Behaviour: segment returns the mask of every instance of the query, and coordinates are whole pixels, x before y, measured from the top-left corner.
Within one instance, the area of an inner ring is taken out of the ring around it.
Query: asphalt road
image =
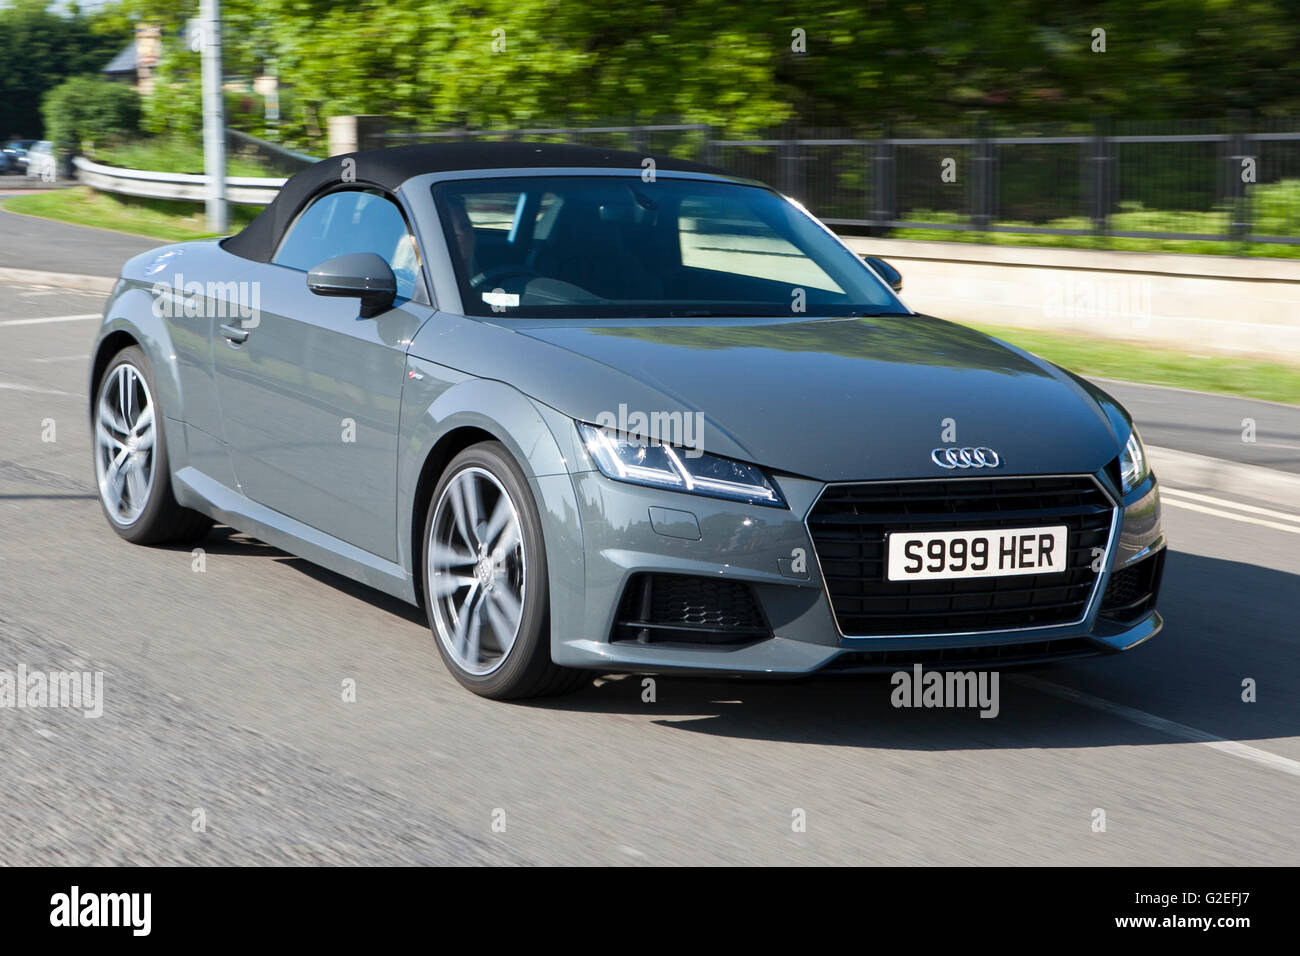
[[[105,230],[92,229],[14,213],[0,207],[0,267],[114,277],[119,274],[122,264],[133,256],[165,244],[158,240]],[[6,182],[0,178],[0,189]]]
[[[444,670],[419,611],[243,536],[218,529],[205,544],[203,571],[189,549],[135,548],[111,533],[94,497],[83,390],[94,320],[26,321],[98,313],[100,297],[0,284],[0,669],[102,670],[105,710],[99,719],[60,709],[0,709],[0,859],[10,863],[728,863],[1295,864],[1300,861],[1300,698],[1300,640],[1293,608],[1300,589],[1300,515],[1242,510],[1271,503],[1223,500],[1213,514],[1169,504],[1164,519],[1172,545],[1162,602],[1166,631],[1129,655],[1003,675],[999,716],[982,720],[974,710],[894,710],[885,678],[756,683],[658,679],[656,703],[643,702],[640,678],[607,679],[561,701],[520,705],[485,702],[463,691]],[[1258,702],[1241,702],[1244,678],[1257,680]],[[1094,810],[1105,810],[1106,832],[1093,832]],[[342,686],[356,681],[356,702],[343,702]],[[791,829],[798,810],[806,814],[806,833]],[[1238,412],[1207,405],[1217,422]]]
[[[5,173],[0,175],[0,196],[21,195],[56,189],[72,188],[77,184],[75,180],[60,180],[54,183],[46,183],[37,178],[30,178],[25,174]]]
[[[1300,474],[1300,407],[1276,402],[1262,401],[1163,387],[1099,379],[1097,383],[1120,401],[1138,421],[1143,440],[1149,444],[1293,473]]]

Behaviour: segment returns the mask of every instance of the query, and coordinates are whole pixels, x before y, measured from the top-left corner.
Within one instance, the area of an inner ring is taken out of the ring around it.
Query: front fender
[[[445,450],[462,442],[468,430],[487,434],[504,445],[524,472],[537,505],[542,524],[550,583],[552,642],[579,625],[585,576],[579,507],[567,463],[582,460],[575,428],[569,418],[502,382],[475,377],[410,356],[403,396],[398,468],[398,562],[411,574],[417,592],[415,548],[426,515],[414,513],[427,461],[446,462]]]
[[[184,398],[174,346],[166,322],[153,307],[154,299],[148,289],[121,279],[106,304],[104,319],[96,334],[91,352],[88,388],[88,410],[93,421],[96,385],[104,368],[116,353],[127,344],[124,337],[129,336],[143,351],[150,365],[155,391],[155,400],[161,410],[170,468],[172,474],[186,464],[186,446],[183,422]]]

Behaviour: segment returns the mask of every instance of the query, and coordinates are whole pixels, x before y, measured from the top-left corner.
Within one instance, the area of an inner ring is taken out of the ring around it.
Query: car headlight
[[[1150,473],[1150,469],[1143,445],[1135,425],[1120,455],[1120,462],[1122,482],[1122,490],[1126,494],[1143,482]]]
[[[785,506],[784,499],[759,468],[728,458],[681,449],[670,445],[624,435],[612,430],[578,422],[578,428],[584,445],[603,474],[612,479],[713,497],[778,507]]]

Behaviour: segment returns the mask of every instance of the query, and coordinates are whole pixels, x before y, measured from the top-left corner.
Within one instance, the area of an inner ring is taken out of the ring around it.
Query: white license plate
[[[888,534],[888,553],[887,574],[890,581],[931,580],[1054,573],[1066,571],[1068,529],[1065,525],[1047,527],[935,532],[899,532]]]

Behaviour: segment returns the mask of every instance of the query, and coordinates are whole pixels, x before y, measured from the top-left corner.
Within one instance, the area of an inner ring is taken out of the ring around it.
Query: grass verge
[[[1137,383],[1162,385],[1300,405],[1300,367],[1254,359],[1197,355],[1170,349],[1035,330],[970,323],[962,323],[1004,340],[1082,375],[1126,380]]]
[[[211,237],[215,234],[208,230],[203,203],[122,196],[94,191],[87,187],[80,186],[8,198],[2,204],[6,210],[80,225],[129,233],[165,241],[181,241]],[[239,231],[260,211],[260,207],[231,205],[229,232]]]

